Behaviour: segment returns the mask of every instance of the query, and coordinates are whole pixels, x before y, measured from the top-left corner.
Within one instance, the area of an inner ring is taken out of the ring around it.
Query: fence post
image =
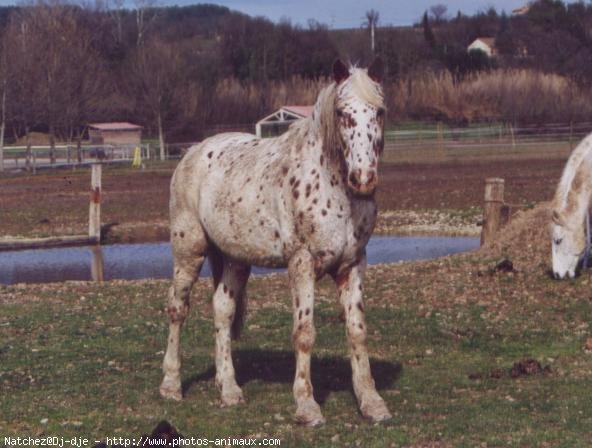
[[[91,265],[91,277],[93,281],[100,282],[104,281],[104,261],[102,252],[102,248],[99,246],[93,246],[91,249],[92,254]]]
[[[500,178],[486,178],[484,202],[483,223],[481,235],[481,245],[484,245],[492,241],[493,237],[500,228],[503,220],[502,211],[504,204],[504,179]]]
[[[99,163],[93,163],[91,166],[91,190],[89,212],[89,238],[95,238],[98,245],[100,243],[101,231],[100,206],[101,202],[101,187],[102,165]]]

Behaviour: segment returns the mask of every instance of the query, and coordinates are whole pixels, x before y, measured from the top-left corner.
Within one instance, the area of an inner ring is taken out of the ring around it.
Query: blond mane
[[[338,101],[345,101],[355,97],[377,108],[384,108],[384,98],[381,86],[369,77],[366,69],[359,68],[352,66],[350,70],[350,76],[343,83],[342,87],[333,82],[321,90],[316,101],[312,116],[304,120],[300,120],[290,126],[290,132],[298,134],[299,138],[304,139],[308,130],[319,131],[323,142],[323,153],[332,160],[338,159],[340,153],[341,139],[337,125],[336,110],[338,106]],[[337,97],[339,92],[341,96]]]
[[[354,95],[373,106],[379,108],[384,107],[384,98],[381,86],[369,77],[366,69],[355,67],[350,67],[350,76],[344,83],[343,92],[346,96],[345,100],[349,95]]]

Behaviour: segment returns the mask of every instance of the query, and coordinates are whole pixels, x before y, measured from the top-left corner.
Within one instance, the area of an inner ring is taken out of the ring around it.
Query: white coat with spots
[[[556,278],[573,278],[586,249],[586,219],[589,212],[590,202],[592,195],[592,134],[590,134],[574,149],[567,162],[555,194],[552,206],[551,238],[552,254],[552,265],[553,273]]]
[[[354,390],[363,416],[375,422],[391,418],[388,409],[376,390],[368,359],[362,290],[366,261],[365,248],[374,227],[377,213],[374,192],[378,181],[377,162],[383,149],[384,107],[381,83],[382,63],[378,58],[368,69],[348,68],[338,61],[333,65],[334,81],[320,92],[312,116],[294,123],[281,137],[261,140],[249,134],[229,133],[215,136],[190,149],[177,168],[172,178],[170,207],[172,247],[175,261],[173,284],[169,293],[168,311],[170,330],[163,366],[164,376],[160,389],[162,396],[179,400],[182,396],[180,372],[179,339],[180,329],[189,309],[190,290],[207,255],[213,267],[215,290],[214,299],[216,382],[220,388],[223,405],[233,405],[243,401],[242,391],[236,382],[230,349],[231,338],[239,332],[245,307],[245,287],[252,265],[268,267],[287,267],[293,303],[293,341],[296,353],[296,369],[293,391],[297,406],[295,420],[312,427],[325,422],[320,407],[314,398],[310,375],[311,352],[315,341],[315,329],[313,323],[315,281],[328,273],[335,279],[344,311],[351,358]]]

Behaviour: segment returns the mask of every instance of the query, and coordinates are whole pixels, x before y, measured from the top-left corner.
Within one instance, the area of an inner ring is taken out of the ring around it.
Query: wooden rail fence
[[[99,245],[101,238],[101,222],[100,218],[101,198],[101,185],[102,167],[101,163],[93,163],[91,166],[91,181],[88,235],[82,235],[60,236],[44,238],[25,239],[17,238],[4,238],[0,239],[0,251],[5,251],[31,249],[88,245]]]

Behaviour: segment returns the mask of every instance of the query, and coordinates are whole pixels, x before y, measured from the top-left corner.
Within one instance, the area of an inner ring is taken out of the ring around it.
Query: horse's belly
[[[214,243],[226,256],[246,264],[255,266],[271,268],[279,268],[286,267],[286,263],[280,246],[279,248],[275,245],[267,243],[257,242],[253,240],[244,240],[233,235],[225,235],[218,238],[211,238]]]
[[[240,202],[224,203],[227,199],[221,199],[215,204],[209,204],[202,202],[203,206],[200,206],[200,221],[212,243],[226,255],[241,262],[251,265],[266,267],[286,267],[283,247],[280,237],[280,227],[277,219],[273,214],[259,206],[248,205],[245,197]],[[243,196],[249,197],[243,190]]]

